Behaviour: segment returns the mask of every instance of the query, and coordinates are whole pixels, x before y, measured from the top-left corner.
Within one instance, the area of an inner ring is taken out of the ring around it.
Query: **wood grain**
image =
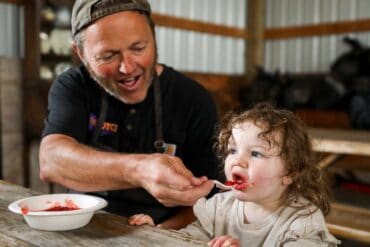
[[[370,156],[370,131],[347,130],[337,129],[312,128],[308,131],[312,139],[313,147],[314,151],[321,152],[327,152],[341,154],[346,154],[359,155]]]
[[[4,182],[0,180],[0,246],[43,246],[47,247],[52,246],[92,246],[96,247],[105,246],[133,246],[138,247],[155,246],[168,247],[181,246],[185,247],[202,246],[208,246],[205,242],[198,241],[180,233],[181,232],[165,230],[149,226],[131,226],[127,224],[127,218],[101,211],[97,212],[93,217],[91,222],[86,226],[76,230],[55,232],[35,230],[29,227],[21,215],[15,214],[9,211],[7,207],[11,202],[21,198],[27,197],[38,193],[19,186]]]
[[[330,232],[337,236],[353,239],[366,243],[370,243],[370,210],[351,206],[338,203],[331,203],[332,210],[326,218],[326,219]]]

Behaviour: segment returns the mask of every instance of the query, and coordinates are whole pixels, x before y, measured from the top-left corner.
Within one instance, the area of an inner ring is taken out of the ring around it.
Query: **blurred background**
[[[211,92],[217,104],[220,118],[228,111],[246,109],[256,101],[268,100],[281,107],[291,109],[305,121],[310,128],[349,130],[368,132],[370,127],[370,0],[150,0],[156,25],[156,36],[160,63],[164,63],[178,69],[199,82]],[[57,192],[65,189],[54,185],[40,182],[38,172],[38,150],[47,104],[47,93],[55,77],[67,69],[78,64],[78,59],[71,49],[70,21],[73,0],[0,0],[0,117],[1,149],[0,178],[42,192]],[[367,246],[370,242],[370,212],[370,155],[339,155],[325,170],[332,179],[333,201],[361,208],[348,218],[355,217],[356,212],[361,212],[360,237],[346,236],[343,246]]]

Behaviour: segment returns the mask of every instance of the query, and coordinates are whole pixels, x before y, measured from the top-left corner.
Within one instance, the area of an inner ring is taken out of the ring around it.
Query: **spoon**
[[[231,190],[233,186],[229,185],[226,185],[217,180],[212,180],[217,188],[224,190]]]

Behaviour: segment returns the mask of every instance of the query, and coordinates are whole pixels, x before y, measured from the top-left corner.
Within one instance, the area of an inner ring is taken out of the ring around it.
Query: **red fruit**
[[[25,215],[28,213],[28,208],[26,207],[22,207],[21,210],[22,214]]]
[[[230,186],[232,186],[236,184],[236,182],[232,181],[227,181],[226,180],[225,185]]]

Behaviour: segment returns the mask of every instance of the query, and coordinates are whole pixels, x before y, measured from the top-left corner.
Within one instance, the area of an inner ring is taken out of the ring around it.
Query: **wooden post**
[[[23,130],[25,139],[24,144],[25,147],[23,156],[24,168],[24,174],[25,186],[29,187],[30,181],[30,169],[29,154],[31,141],[27,134],[29,128],[28,124],[32,118],[32,102],[29,102],[29,95],[35,95],[39,86],[39,77],[41,60],[40,53],[40,40],[39,36],[40,32],[40,22],[41,0],[29,0],[23,2],[25,17],[24,16],[25,23],[25,56],[23,62],[23,73],[24,77],[22,86],[23,90],[24,105],[23,118]]]
[[[40,0],[34,0],[30,1],[25,1],[24,5],[25,11],[25,39],[25,48],[24,71],[24,86],[32,85],[37,84],[39,80],[40,60],[40,42],[39,38],[40,28],[40,13],[41,5]]]
[[[248,84],[254,77],[256,72],[255,67],[257,65],[262,65],[264,58],[264,41],[265,19],[265,0],[248,0],[248,8],[247,12],[248,14],[247,21],[247,25],[249,37],[247,41],[246,68],[246,78]]]

